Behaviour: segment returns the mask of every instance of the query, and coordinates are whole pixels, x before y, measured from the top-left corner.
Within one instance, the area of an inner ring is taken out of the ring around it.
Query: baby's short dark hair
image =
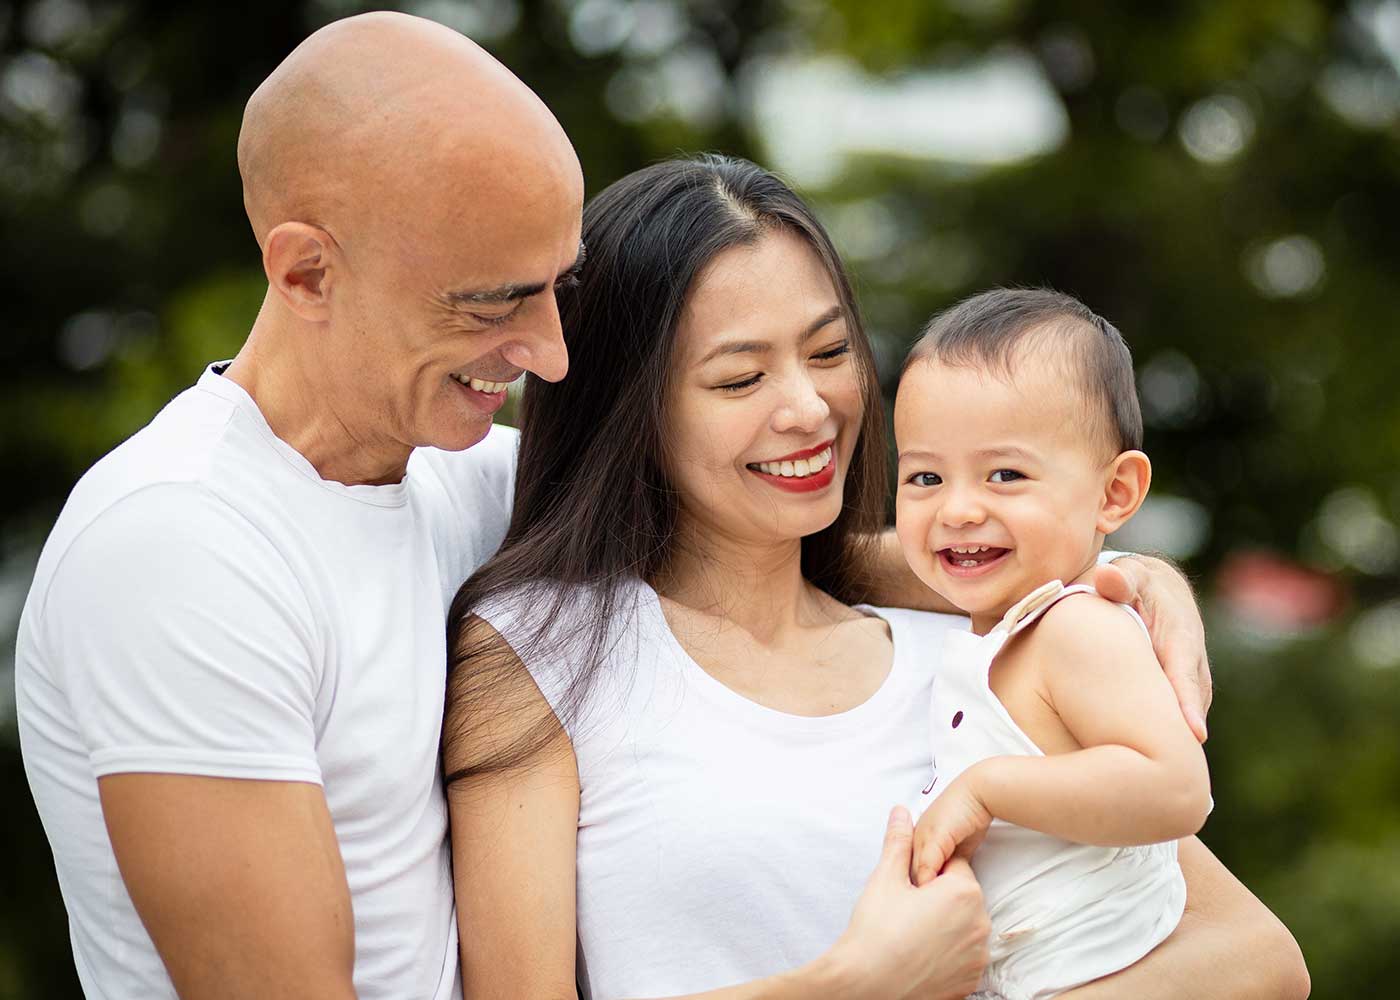
[[[1072,296],[1048,289],[996,288],[971,297],[932,317],[907,357],[900,378],[918,361],[935,361],[955,366],[978,365],[1011,377],[1018,350],[1030,340],[1064,362],[1066,372],[1076,379],[1084,401],[1098,408],[1103,418],[1096,422],[1113,453],[1142,448],[1143,427],[1130,352],[1117,328]]]

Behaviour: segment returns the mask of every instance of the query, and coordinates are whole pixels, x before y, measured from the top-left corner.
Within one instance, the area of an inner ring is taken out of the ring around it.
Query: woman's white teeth
[[[493,382],[454,373],[453,377],[462,384],[480,392],[491,394],[502,392],[515,380],[503,382]]]
[[[801,459],[793,461],[765,462],[756,463],[756,468],[765,474],[799,478],[813,475],[823,470],[832,461],[832,451],[829,447],[817,455],[807,459]]]

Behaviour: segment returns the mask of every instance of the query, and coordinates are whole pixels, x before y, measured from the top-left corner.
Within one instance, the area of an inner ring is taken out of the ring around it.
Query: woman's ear
[[[291,312],[303,319],[312,322],[323,322],[328,318],[332,263],[338,248],[330,235],[320,228],[301,222],[288,222],[271,229],[264,243],[264,269],[270,285]]]
[[[1096,529],[1103,534],[1109,534],[1121,527],[1136,513],[1147,495],[1151,479],[1151,464],[1144,452],[1137,450],[1131,450],[1120,453],[1108,466],[1103,498]]]

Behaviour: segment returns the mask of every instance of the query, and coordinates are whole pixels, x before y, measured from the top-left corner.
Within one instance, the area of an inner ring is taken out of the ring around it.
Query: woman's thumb
[[[901,805],[893,808],[889,816],[877,871],[889,870],[897,873],[907,881],[911,861],[914,829],[912,818],[907,808]]]

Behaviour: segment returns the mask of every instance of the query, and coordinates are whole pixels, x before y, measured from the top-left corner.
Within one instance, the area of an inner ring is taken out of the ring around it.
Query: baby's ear
[[[1103,499],[1097,526],[1098,531],[1103,534],[1109,534],[1121,527],[1137,512],[1148,492],[1151,479],[1151,464],[1147,456],[1140,450],[1130,450],[1121,453],[1107,465]]]

